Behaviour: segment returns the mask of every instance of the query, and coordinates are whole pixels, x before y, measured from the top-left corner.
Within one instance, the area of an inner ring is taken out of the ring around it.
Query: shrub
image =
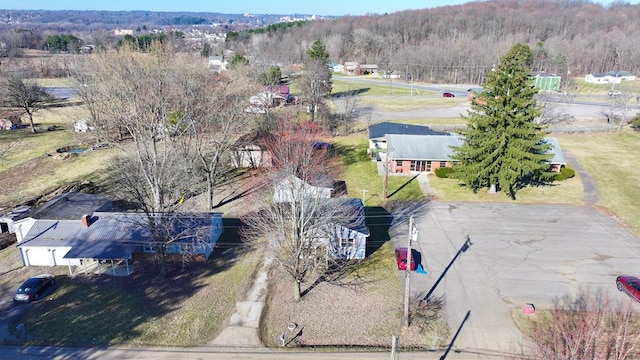
[[[561,168],[560,172],[555,174],[554,180],[557,181],[561,181],[575,176],[575,170],[571,168],[565,166]]]
[[[454,169],[450,167],[438,167],[440,168],[436,168],[434,172],[437,177],[440,178],[448,178],[450,174],[454,171]]]
[[[632,118],[631,121],[631,126],[634,130],[639,131],[640,129],[640,114],[638,114]]]
[[[638,315],[634,310],[632,301],[617,302],[613,301],[608,293],[579,290],[577,297],[573,298],[567,296],[561,299],[548,311],[543,311],[532,318],[527,318],[527,322],[522,327],[524,335],[533,343],[532,349],[528,350],[527,359],[537,360],[558,359],[637,359],[640,354],[637,347],[640,336],[640,329]]]

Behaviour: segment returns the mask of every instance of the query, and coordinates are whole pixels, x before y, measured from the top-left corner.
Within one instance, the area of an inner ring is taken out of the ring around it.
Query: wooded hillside
[[[303,58],[305,49],[317,38],[324,42],[332,60],[338,63],[354,61],[379,65],[381,71],[390,70],[399,75],[409,74],[417,81],[457,83],[482,83],[485,74],[512,45],[518,42],[530,45],[535,53],[534,70],[557,74],[566,77],[569,72],[573,76],[617,70],[625,70],[637,74],[640,70],[640,40],[636,34],[640,33],[640,5],[618,2],[606,7],[583,0],[494,0],[420,10],[411,10],[382,15],[342,17],[331,21],[308,22],[305,26],[291,28],[286,31],[252,35],[250,39],[232,46],[253,56],[255,60],[273,64],[286,64],[298,62]]]

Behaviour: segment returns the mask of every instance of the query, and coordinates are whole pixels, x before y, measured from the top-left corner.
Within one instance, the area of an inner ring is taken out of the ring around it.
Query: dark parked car
[[[406,270],[407,264],[407,248],[405,247],[399,247],[395,249],[395,256],[398,270]],[[412,256],[410,270],[414,270],[416,269],[416,265],[415,258],[413,253],[412,251]]]
[[[456,96],[452,93],[448,92],[444,92],[443,95],[443,97],[454,97]]]
[[[15,293],[13,299],[15,301],[29,302],[37,300],[50,288],[55,284],[55,279],[54,275],[46,274],[42,274],[30,278],[25,281],[18,289]]]
[[[618,276],[616,279],[616,285],[619,291],[623,291],[627,293],[631,297],[637,301],[640,301],[640,279],[636,277],[632,276]]]

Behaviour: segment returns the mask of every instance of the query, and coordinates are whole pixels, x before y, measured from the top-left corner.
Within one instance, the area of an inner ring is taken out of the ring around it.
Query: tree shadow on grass
[[[350,96],[356,96],[367,92],[371,90],[371,88],[366,87],[368,88],[363,88],[353,89],[337,92],[331,93],[330,97],[334,99]]]
[[[230,268],[245,254],[237,231],[241,225],[238,219],[229,219],[225,224],[225,230],[209,259],[205,261],[203,257],[190,257],[185,267],[185,259],[179,255],[169,256],[166,261],[167,277],[162,280],[157,277],[157,265],[152,255],[136,254],[130,262],[134,272],[128,276],[118,276],[87,274],[80,273],[74,276],[57,276],[57,289],[45,298],[33,303],[33,307],[22,316],[9,325],[9,329],[14,329],[18,323],[25,323],[28,335],[23,339],[8,342],[13,344],[26,345],[72,346],[88,347],[124,344],[151,345],[171,345],[155,341],[173,340],[173,336],[161,335],[159,340],[153,335],[156,331],[163,333],[162,327],[193,315],[199,310],[195,306],[192,311],[184,309],[194,305],[186,301],[210,286],[219,291],[224,291],[228,284],[212,282],[211,275],[224,273]],[[185,341],[188,346],[197,346],[198,339],[177,339],[174,341]],[[224,301],[222,307],[209,310],[227,316]],[[73,324],[61,331],[61,324]],[[235,299],[231,299],[229,306],[235,306]],[[199,296],[200,301],[208,300]],[[153,320],[163,319],[159,322]]]
[[[342,161],[346,167],[347,166],[360,162],[369,161],[371,160],[367,154],[366,146],[358,145],[348,145],[334,144],[334,150]]]
[[[397,189],[390,194],[389,193],[388,198],[390,198],[392,197],[408,185],[420,175],[418,174],[411,178],[403,184]]]

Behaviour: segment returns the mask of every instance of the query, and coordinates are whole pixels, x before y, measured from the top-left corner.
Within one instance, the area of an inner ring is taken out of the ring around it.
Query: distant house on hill
[[[610,71],[606,73],[594,74],[587,74],[585,77],[585,82],[589,83],[598,84],[607,84],[612,83],[617,84],[623,81],[631,81],[636,79],[636,76],[631,73],[627,71]]]
[[[221,56],[210,56],[208,59],[208,68],[212,71],[219,74],[227,69],[228,62]]]
[[[117,36],[133,35],[133,30],[131,29],[115,29],[114,31],[114,35]]]

